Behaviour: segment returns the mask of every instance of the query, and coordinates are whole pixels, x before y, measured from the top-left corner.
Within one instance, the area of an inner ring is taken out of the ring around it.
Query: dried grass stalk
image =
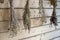
[[[25,7],[24,13],[23,16],[23,22],[25,30],[28,29],[30,32],[31,23],[30,19],[30,15],[29,4],[29,0],[27,0]]]

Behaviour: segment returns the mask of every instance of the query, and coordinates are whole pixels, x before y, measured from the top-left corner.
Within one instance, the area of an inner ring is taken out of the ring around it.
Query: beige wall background
[[[56,27],[58,29],[55,29],[55,27],[54,26],[50,28],[49,25],[50,22],[49,21],[50,17],[47,16],[51,16],[52,11],[52,7],[49,2],[50,1],[44,0],[43,0],[44,4],[43,2],[45,12],[47,17],[46,16],[47,22],[48,23],[45,23],[41,26],[40,27],[41,23],[40,19],[39,16],[40,18],[39,13],[39,8],[38,10],[39,4],[39,0],[29,0],[30,12],[31,12],[30,17],[31,15],[31,29],[30,33],[29,33],[23,29],[23,25],[22,16],[24,11],[24,7],[26,2],[26,0],[14,0],[15,13],[17,17],[19,20],[20,27],[20,31],[18,33],[16,37],[10,38],[9,35],[8,28],[9,24],[8,19],[9,21],[9,17],[10,11],[9,13],[10,8],[9,4],[9,0],[4,0],[4,3],[0,3],[0,40],[49,40],[53,38],[55,38],[52,40],[60,40],[60,24],[59,26],[60,22],[60,16],[59,18],[60,12],[60,1],[58,0],[56,10],[58,21],[58,26]]]

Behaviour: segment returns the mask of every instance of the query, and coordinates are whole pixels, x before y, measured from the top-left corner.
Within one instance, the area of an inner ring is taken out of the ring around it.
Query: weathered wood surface
[[[0,21],[6,21],[6,20],[9,20],[9,14],[10,14],[9,8],[11,8],[9,7],[9,1],[8,0],[4,1],[4,3],[3,4],[0,4],[1,6],[0,6],[1,9],[0,9]],[[40,21],[40,18],[36,18],[39,17],[39,10],[36,9],[30,9],[31,26],[38,26],[38,25],[41,25],[43,23]],[[26,0],[14,0],[14,6],[15,8],[24,8],[25,5],[26,4]],[[15,13],[17,17],[20,20],[21,19],[22,21],[24,21],[22,20],[23,18],[22,17],[23,16],[24,9],[15,9]],[[31,3],[29,4],[31,8],[32,7],[32,8],[38,8],[38,3],[37,4],[32,3],[34,2],[34,0],[33,1],[32,0],[30,0]],[[37,1],[35,0],[35,3],[39,1]],[[3,27],[5,27],[5,26],[2,26],[1,30]],[[7,10],[6,8],[8,8]],[[3,25],[3,23],[2,24]],[[23,26],[23,24],[22,25]],[[36,6],[36,7],[35,7]],[[3,8],[3,9],[2,9]],[[5,8],[5,9],[4,8]],[[19,22],[20,23],[20,22]],[[6,25],[7,26],[7,25]]]
[[[0,33],[0,40],[20,40],[21,39],[21,40],[40,40],[41,39],[41,40],[48,40],[60,36],[60,23],[58,23],[57,30],[55,30],[55,27],[53,26],[53,27],[49,28],[49,25],[39,26],[41,22],[39,20],[41,19],[35,17],[39,17],[39,14],[38,13],[39,13],[39,10],[37,9],[39,5],[38,4],[39,1],[38,0],[30,0],[30,7],[35,8],[35,9],[30,9],[31,12],[31,18],[35,18],[35,19],[31,19],[31,23],[34,24],[32,26],[34,26],[34,28],[31,28],[30,34],[28,32],[24,30],[20,30],[20,32],[18,33],[18,35],[15,37],[14,38],[9,38],[9,33],[8,32],[5,32],[5,33]],[[21,8],[21,7],[24,8],[24,6],[26,2],[26,0],[14,0],[14,6],[15,6],[15,8]],[[44,7],[47,8],[47,9],[45,9],[45,13],[49,16],[51,16],[51,13],[52,13],[52,9],[48,9],[48,8],[52,8],[52,6],[51,7],[48,1],[44,1]],[[9,10],[9,9],[0,9],[0,21],[2,21],[2,20],[8,20],[9,19],[9,16],[8,15],[9,15],[9,11],[8,14],[7,13],[6,14],[4,14],[4,12],[2,10]],[[0,32],[2,32],[8,28],[8,22],[0,22]],[[23,11],[24,11],[24,9],[15,9],[15,13],[16,13],[18,19],[22,19]],[[9,3],[8,0],[5,1],[4,4],[2,4],[0,3],[1,6],[0,6],[0,8],[9,8]],[[57,2],[58,5],[57,6],[58,9],[56,9],[57,15],[60,15],[60,9],[59,9],[60,8],[60,2]],[[22,20],[19,20],[19,22],[21,25],[20,26],[21,28],[23,28],[23,21]],[[47,18],[47,23],[46,24],[49,24],[49,19],[51,19],[49,17],[46,17]],[[58,17],[58,22],[60,22],[60,17]],[[6,15],[7,14],[7,16],[6,17],[3,17],[3,15]],[[58,40],[58,38],[56,40]],[[60,0],[59,0],[60,1]],[[7,16],[8,16],[8,17]],[[60,38],[59,39],[60,39]]]

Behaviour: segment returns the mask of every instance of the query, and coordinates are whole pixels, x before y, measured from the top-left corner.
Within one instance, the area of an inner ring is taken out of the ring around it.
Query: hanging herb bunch
[[[55,27],[56,26],[58,25],[57,22],[56,11],[55,12],[56,8],[55,10],[56,6],[56,0],[51,1],[53,0],[49,1],[51,2],[51,5],[53,5],[53,10],[52,15],[50,19],[50,24],[52,25],[53,23]]]
[[[0,0],[0,3],[4,3],[4,0]]]
[[[43,5],[43,0],[39,0],[39,12],[41,19],[42,25],[45,21],[46,24],[46,16],[45,12],[43,8],[44,8]]]
[[[31,23],[30,19],[30,15],[29,4],[29,0],[27,0],[26,3],[24,12],[23,17],[23,22],[25,30],[29,29],[27,30],[30,32]]]
[[[10,34],[12,37],[16,35],[17,35],[17,27],[19,27],[17,18],[16,17],[14,10],[13,4],[13,0],[10,0],[10,27],[9,28]]]
[[[57,6],[57,1],[55,0],[49,0],[51,5],[56,6]]]

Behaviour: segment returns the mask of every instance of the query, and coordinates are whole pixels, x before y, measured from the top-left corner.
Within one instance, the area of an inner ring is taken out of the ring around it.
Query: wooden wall
[[[40,20],[41,20],[39,14],[39,7],[38,9],[39,5],[39,0],[31,0],[29,1],[30,9],[31,14],[30,12],[31,20],[31,32],[29,33],[23,29],[23,25],[22,16],[24,11],[24,7],[26,2],[26,0],[14,0],[15,13],[17,17],[19,20],[20,27],[20,31],[18,32],[17,36],[13,38],[9,38],[9,32],[7,32],[7,30],[9,26],[9,20],[8,22],[9,18],[10,10],[9,12],[10,9],[9,0],[4,0],[4,3],[0,3],[0,40],[41,40],[39,39],[44,40],[48,40],[54,38],[57,40],[59,40],[60,34],[60,24],[59,26],[60,22],[60,16],[59,18],[60,12],[60,1],[57,2],[58,6],[57,4],[56,14],[57,12],[58,24],[57,28],[56,30],[54,26],[50,28],[49,25],[50,22],[49,21],[50,17],[48,16],[51,16],[52,11],[52,7],[49,2],[50,1],[44,0],[44,4],[43,2],[44,6],[44,8],[47,18],[46,16],[47,20],[47,23],[44,23],[41,27],[40,25],[42,24]]]

